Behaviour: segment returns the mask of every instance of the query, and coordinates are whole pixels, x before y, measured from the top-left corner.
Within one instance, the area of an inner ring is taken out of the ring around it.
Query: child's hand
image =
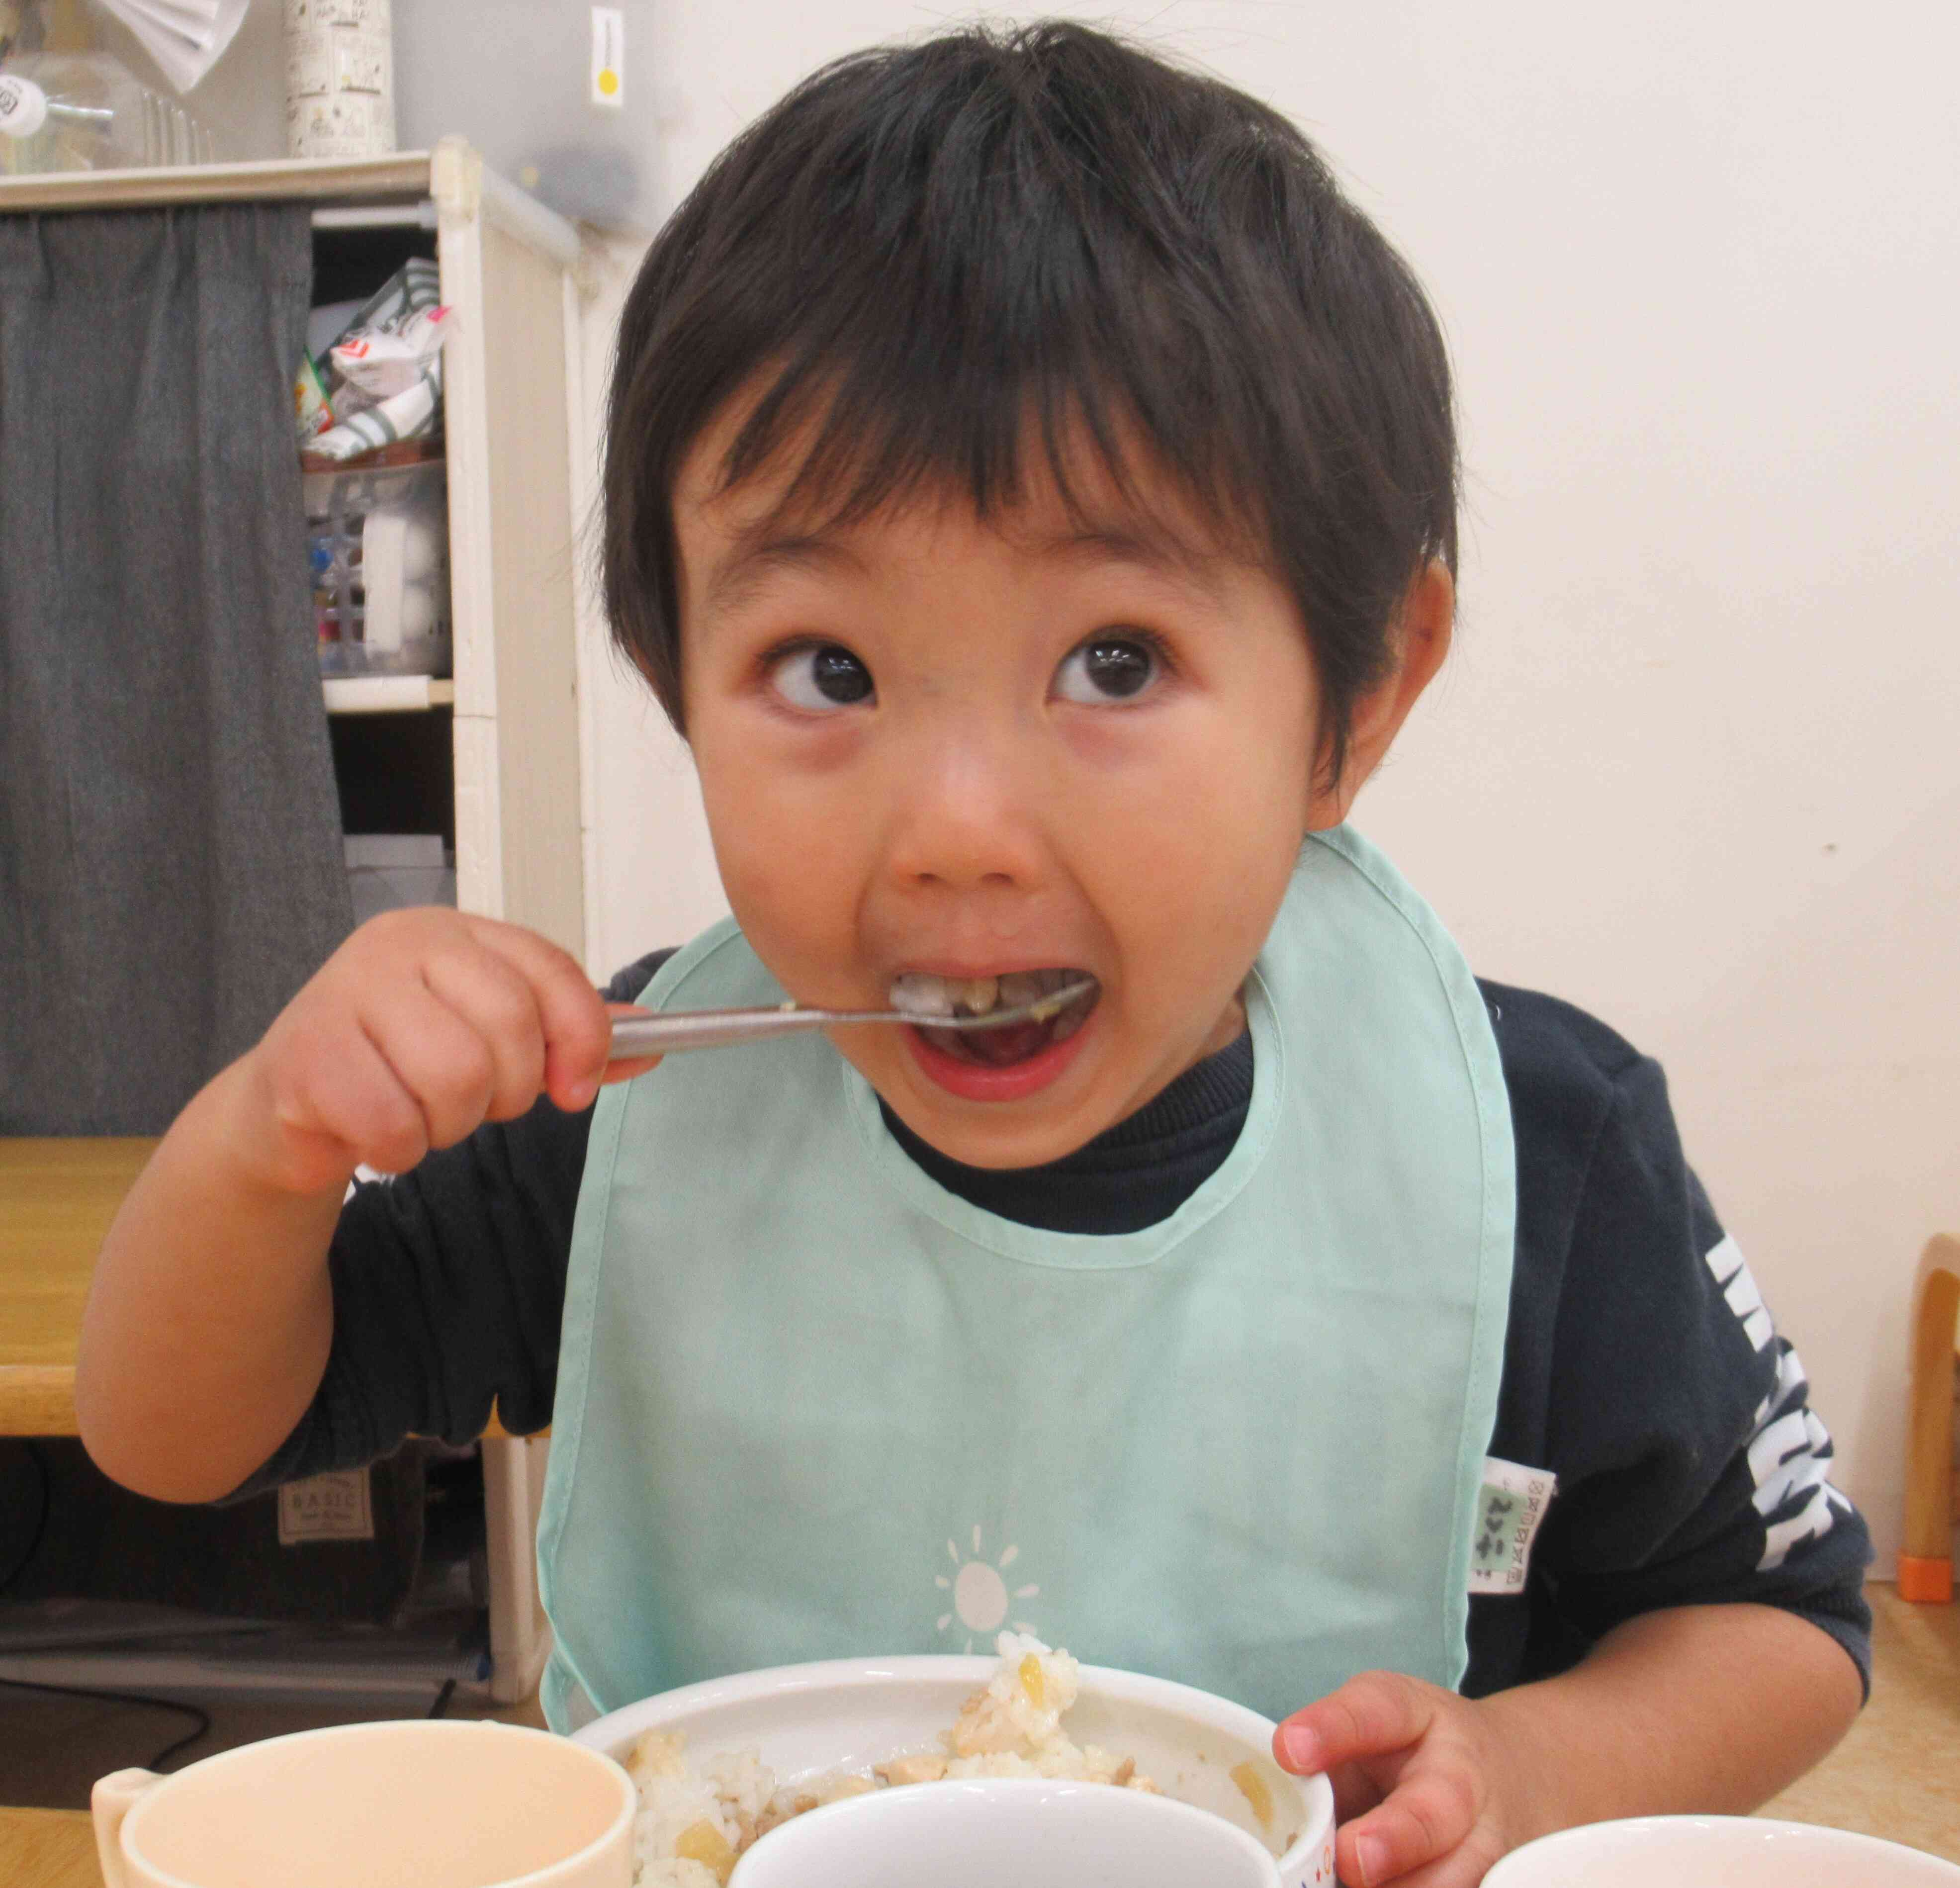
[[[608,1065],[609,1009],[571,957],[534,932],[443,907],[387,912],[360,928],[294,998],[246,1059],[250,1103],[235,1148],[253,1178],[281,1192],[305,1195],[339,1191],[361,1163],[391,1173],[406,1171],[428,1151],[460,1141],[483,1122],[514,1119],[545,1094],[568,1112],[587,1106],[603,1084],[644,1071],[658,1059]]]
[[[1302,1775],[1325,1770],[1335,1791],[1338,1822],[1337,1865],[1341,1881],[1357,1888],[1398,1881],[1409,1888],[1472,1888],[1504,1853],[1541,1832],[1531,1812],[1522,1752],[1499,1734],[1487,1705],[1402,1674],[1379,1671],[1360,1674],[1323,1699],[1285,1719],[1274,1734],[1273,1752],[1281,1768]]]

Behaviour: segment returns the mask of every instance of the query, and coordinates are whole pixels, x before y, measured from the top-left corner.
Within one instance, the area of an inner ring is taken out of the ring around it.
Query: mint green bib
[[[544,1699],[558,1728],[673,1686],[741,1669],[848,1655],[981,1651],[1012,1625],[1094,1662],[1184,1680],[1280,1717],[1373,1666],[1454,1686],[1464,1670],[1472,1520],[1497,1405],[1516,1210],[1510,1117],[1495,1041],[1469,969],[1438,921],[1377,852],[1344,828],[1309,840],[1246,993],[1255,1067],[1249,1119],[1227,1159],[1169,1219],[1129,1235],[1058,1234],[998,1218],[941,1189],[889,1137],[870,1087],[821,1036],[671,1058],[652,1076],[605,1091],[593,1119],[573,1242],[539,1552],[542,1590],[556,1638]],[[644,999],[654,1008],[770,1004],[781,994],[734,925],[724,922],[663,965]]]

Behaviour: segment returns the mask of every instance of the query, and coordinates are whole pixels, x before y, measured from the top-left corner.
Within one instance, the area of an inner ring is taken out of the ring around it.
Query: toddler
[[[1751,1807],[1826,1752],[1856,1713],[1869,1656],[1863,1523],[1834,1488],[1803,1372],[1682,1155],[1659,1071],[1599,1022],[1548,996],[1478,982],[1422,900],[1346,822],[1353,801],[1446,654],[1452,619],[1457,464],[1446,349],[1417,282],[1293,127],[1255,101],[1079,25],[1049,24],[862,53],[816,74],[724,151],[653,246],[622,317],[608,417],[603,574],[613,633],[692,746],[732,921],[623,971],[602,999],[564,952],[519,928],[445,910],[391,914],[363,927],[171,1128],[109,1236],[88,1314],[78,1396],[85,1440],[109,1473],[159,1498],[203,1501],[375,1458],[406,1437],[554,1428],[539,1566],[555,1638],[544,1696],[558,1727],[713,1673],[810,1658],[983,1647],[1001,1627],[1233,1696],[1278,1719],[1278,1760],[1335,1778],[1345,1880],[1456,1888],[1543,1831],[1617,1813]],[[918,1010],[921,1022],[608,1066],[609,1011],[777,1003]],[[1058,1013],[985,1034],[942,1023],[1087,982]],[[346,1191],[360,1162],[397,1176]]]

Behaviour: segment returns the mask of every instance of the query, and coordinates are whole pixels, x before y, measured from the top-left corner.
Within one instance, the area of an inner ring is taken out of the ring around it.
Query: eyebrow
[[[1061,532],[1033,541],[1037,555],[1059,562],[1085,564],[1112,563],[1133,566],[1194,591],[1215,604],[1225,602],[1223,568],[1233,561],[1223,552],[1203,548],[1163,527],[1133,521],[1118,523],[1092,523],[1079,530]]]
[[[785,532],[773,528],[772,521],[766,520],[739,536],[734,549],[711,578],[703,599],[702,616],[708,620],[736,609],[778,575],[846,568],[863,575],[863,561],[836,537],[816,532]]]
[[[1115,564],[1130,566],[1166,579],[1218,605],[1226,600],[1221,568],[1233,561],[1223,553],[1201,548],[1166,529],[1134,521],[1097,522],[1026,540],[1027,547],[1039,559],[1079,565]],[[785,530],[766,517],[738,536],[734,548],[709,579],[701,613],[705,623],[737,610],[778,575],[842,571],[868,575],[867,566],[842,536],[820,530]]]

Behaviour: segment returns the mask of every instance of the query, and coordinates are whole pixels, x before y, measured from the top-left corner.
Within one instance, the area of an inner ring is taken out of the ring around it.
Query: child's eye
[[[1055,693],[1066,701],[1093,705],[1135,698],[1160,679],[1166,664],[1154,638],[1138,632],[1100,632],[1081,644],[1064,659],[1056,674]]]
[[[781,654],[769,661],[768,672],[770,684],[787,703],[804,712],[825,713],[869,700],[875,692],[870,671],[857,656],[838,645],[805,645]]]

